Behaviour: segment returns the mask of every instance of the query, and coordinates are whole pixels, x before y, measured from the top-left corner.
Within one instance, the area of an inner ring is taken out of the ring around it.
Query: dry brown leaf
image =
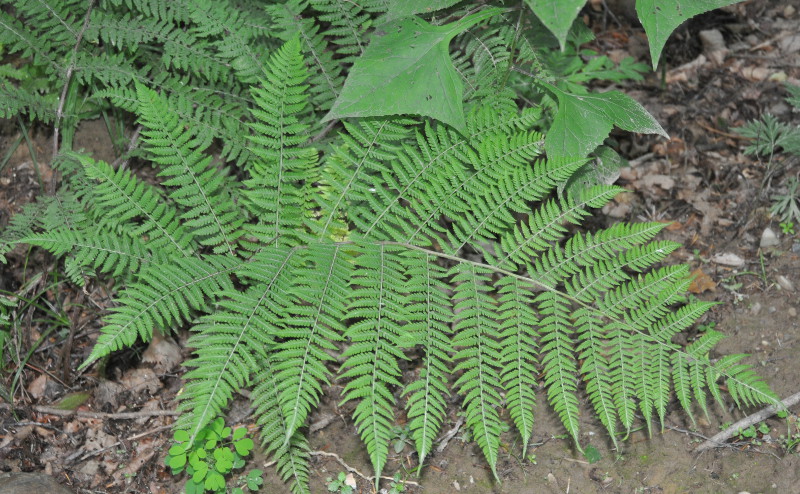
[[[688,289],[690,293],[699,294],[708,291],[715,291],[717,285],[709,275],[704,272],[700,267],[691,272],[693,279]]]
[[[33,398],[38,400],[44,396],[47,385],[48,378],[46,374],[41,374],[30,383],[28,387],[28,392],[31,396]]]
[[[144,352],[142,356],[142,361],[146,363],[152,363],[157,372],[165,372],[170,370],[179,364],[182,359],[179,346],[174,341],[171,337],[161,335],[160,331],[154,331],[152,340],[150,342],[148,347]]]

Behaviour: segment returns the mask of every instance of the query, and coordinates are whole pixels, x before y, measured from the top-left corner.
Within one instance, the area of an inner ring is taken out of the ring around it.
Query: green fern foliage
[[[390,464],[390,445],[399,410],[404,409],[420,466],[430,461],[453,400],[459,402],[469,430],[496,478],[507,436],[518,437],[525,453],[535,432],[535,408],[541,391],[579,450],[583,407],[606,428],[613,442],[630,433],[640,414],[649,432],[675,401],[691,416],[706,409],[711,398],[724,406],[728,395],[738,407],[777,403],[776,397],[740,355],[714,355],[721,334],[709,330],[682,346],[677,338],[714,304],[687,300],[688,267],[667,265],[678,244],[657,239],[665,223],[618,224],[602,228],[585,227],[585,220],[623,189],[584,178],[575,183],[588,160],[545,153],[544,145],[555,104],[540,86],[556,82],[546,68],[565,62],[564,74],[579,74],[580,59],[548,50],[521,16],[523,2],[509,2],[515,15],[493,8],[487,18],[435,49],[455,66],[465,88],[463,129],[415,115],[355,118],[328,124],[320,122],[341,92],[344,76],[370,44],[399,23],[437,27],[471,16],[474,5],[448,1],[422,7],[401,2],[324,0],[250,1],[46,0],[19,3],[0,12],[0,46],[28,65],[0,69],[0,116],[58,121],[63,134],[53,166],[63,175],[61,189],[26,206],[0,234],[0,262],[19,244],[35,245],[63,258],[66,273],[76,285],[114,280],[113,302],[84,367],[153,334],[187,329],[194,356],[187,362],[176,425],[191,437],[225,412],[236,394],[248,389],[263,446],[293,493],[310,493],[309,419],[334,382],[341,384],[340,408],[350,414],[372,462],[376,485]],[[72,149],[71,135],[81,115],[102,113],[134,126],[127,147],[111,164]],[[412,38],[380,63],[409,63],[397,78],[419,69],[403,53],[415,53]],[[384,24],[390,6],[391,16],[420,14]],[[581,145],[606,136],[576,136]],[[580,77],[604,72],[591,66]],[[568,81],[578,107],[576,81]]]
[[[212,247],[215,253],[234,254],[236,241],[241,234],[240,226],[244,223],[241,215],[229,194],[229,187],[226,175],[211,164],[211,156],[204,155],[201,142],[190,130],[186,130],[177,115],[169,109],[167,102],[155,92],[143,86],[138,86],[140,120],[144,128],[142,135],[147,145],[146,149],[152,157],[152,161],[163,167],[158,176],[169,178],[162,185],[175,188],[170,192],[170,197],[185,209],[180,218],[199,240],[199,244]]]
[[[318,404],[324,386],[330,383],[331,373],[325,365],[335,359],[329,354],[337,349],[336,343],[343,341],[347,311],[346,307],[352,270],[350,254],[344,246],[320,243],[309,246],[307,250],[301,251],[301,261],[297,263],[295,274],[296,282],[291,290],[295,304],[285,315],[285,325],[275,332],[279,340],[274,353],[275,368],[278,381],[276,387],[286,424],[286,441],[291,441],[291,437],[304,425],[307,417]]]
[[[227,285],[219,285],[216,292],[207,296],[220,296],[217,309],[203,318],[195,328],[197,333],[190,342],[196,349],[197,358],[188,362],[187,366],[194,369],[187,373],[188,385],[179,409],[192,411],[183,415],[179,427],[188,429],[191,439],[206,425],[214,420],[231,399],[233,393],[249,385],[251,376],[260,373],[259,361],[268,357],[268,350],[273,345],[278,317],[282,314],[285,303],[281,294],[280,284],[285,283],[285,271],[288,267],[293,250],[281,248],[261,251],[250,263],[240,265],[236,271],[238,276],[249,282],[250,287],[243,291],[234,288],[229,277],[221,278],[227,281]]]
[[[431,254],[412,251],[404,255],[409,258],[407,262],[408,294],[408,323],[405,327],[408,336],[404,342],[404,346],[419,346],[424,349],[423,362],[418,379],[408,384],[403,393],[408,396],[406,404],[409,425],[416,447],[420,464],[423,464],[443,423],[446,412],[446,398],[449,394],[448,385],[448,376],[453,353],[452,332],[448,323],[452,309],[447,293],[448,286],[445,282],[446,270],[436,263],[436,258]]]
[[[206,300],[222,290],[232,290],[230,274],[237,265],[236,260],[223,256],[207,256],[203,259],[191,258],[175,258],[168,264],[151,264],[140,276],[141,282],[130,284],[117,299],[118,304],[104,320],[105,326],[84,366],[118,349],[132,345],[138,337],[145,341],[149,341],[154,330],[166,331],[178,324],[192,319],[197,312],[207,310]]]
[[[523,451],[527,451],[527,445],[533,433],[534,409],[536,398],[538,366],[539,317],[534,309],[534,285],[515,277],[505,277],[495,285],[500,296],[498,314],[501,354],[500,361],[502,365],[501,374],[502,386],[505,391],[505,401],[511,417],[521,436],[523,443]]]
[[[173,254],[188,257],[198,250],[193,236],[187,228],[180,224],[178,211],[173,205],[165,201],[161,193],[148,184],[140,180],[128,170],[121,168],[115,171],[106,162],[96,161],[84,155],[73,155],[83,166],[87,177],[97,181],[93,194],[94,205],[105,212],[116,223],[124,223],[135,218],[142,220],[130,233],[136,238],[147,237],[149,247],[156,252]]]
[[[299,40],[294,38],[277,51],[269,63],[269,70],[261,86],[253,90],[254,99],[258,107],[252,111],[257,122],[252,123],[251,151],[256,158],[250,168],[251,180],[244,182],[245,207],[258,221],[249,229],[251,234],[263,243],[291,242],[296,243],[311,205],[308,201],[310,189],[305,182],[316,165],[317,153],[315,149],[300,146],[308,139],[306,132],[310,126],[302,123],[303,111],[307,111],[307,85],[303,84],[307,77],[307,73],[300,50]]]
[[[396,248],[383,245],[361,247],[351,284],[355,285],[349,295],[348,316],[361,319],[346,330],[345,336],[350,343],[343,355],[346,359],[342,367],[341,378],[349,380],[343,389],[344,402],[357,401],[353,416],[356,427],[365,443],[378,479],[387,460],[391,428],[394,422],[394,409],[395,401],[391,388],[401,385],[399,361],[407,358],[402,351],[402,325],[407,319],[404,271]]]
[[[491,296],[490,271],[467,264],[461,264],[456,268],[452,281],[457,284],[454,295],[454,310],[457,319],[454,328],[453,346],[458,350],[454,357],[458,362],[453,371],[464,371],[454,385],[463,396],[467,426],[471,428],[476,442],[481,448],[496,478],[498,478],[496,468],[501,429],[498,406],[501,401],[499,390],[500,386],[500,370],[498,364],[501,360],[501,352],[495,302]]]

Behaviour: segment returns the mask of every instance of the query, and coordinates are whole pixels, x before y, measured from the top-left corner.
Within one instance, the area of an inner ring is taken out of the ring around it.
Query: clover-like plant
[[[170,448],[164,463],[170,467],[173,475],[179,475],[185,471],[188,476],[185,486],[186,494],[202,494],[207,491],[216,492],[225,492],[227,483],[226,479],[236,470],[242,470],[246,464],[244,457],[248,456],[254,447],[254,441],[247,437],[247,429],[243,427],[233,429],[225,426],[223,418],[217,418],[198,433],[194,442],[189,442],[189,434],[183,430],[174,431],[175,444]],[[263,482],[261,469],[252,469],[244,476],[240,476],[237,480],[238,485],[232,488],[233,494],[243,494],[244,486],[252,492],[257,491]]]

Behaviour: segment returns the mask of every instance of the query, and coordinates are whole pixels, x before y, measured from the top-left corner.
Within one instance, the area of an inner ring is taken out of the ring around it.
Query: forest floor
[[[622,170],[618,183],[629,189],[598,215],[598,222],[653,220],[673,222],[662,237],[684,243],[669,261],[688,263],[698,276],[690,289],[697,298],[721,302],[701,320],[695,331],[713,327],[729,336],[717,347],[720,354],[743,353],[782,398],[800,391],[800,224],[787,234],[769,213],[770,197],[783,191],[788,177],[800,175],[800,159],[780,154],[765,159],[743,154],[747,141],[731,130],[768,112],[783,121],[800,124],[800,118],[785,102],[784,80],[800,85],[800,6],[797,1],[756,0],[696,18],[675,32],[665,51],[667,70],[619,87],[650,110],[671,136],[671,140],[616,132],[612,136],[631,165]],[[24,313],[25,328],[5,345],[17,360],[34,350],[23,369],[14,368],[4,354],[0,385],[15,391],[14,413],[0,398],[0,471],[46,472],[77,493],[178,493],[182,485],[162,465],[170,444],[175,398],[182,386],[180,361],[189,356],[184,333],[173,343],[119,352],[106,366],[103,380],[95,367],[76,373],[98,333],[100,310],[108,308],[110,287],[96,286],[85,292],[60,277],[53,257],[17,248],[0,268],[0,290],[20,290],[38,306]],[[542,396],[537,413],[533,443],[524,457],[510,432],[505,436],[497,469],[503,483],[494,482],[481,454],[452,408],[442,430],[450,431],[431,456],[421,478],[407,472],[416,466],[413,449],[400,430],[386,471],[403,481],[407,493],[777,493],[800,492],[800,424],[773,417],[751,437],[739,436],[723,447],[696,454],[692,451],[701,441],[749,413],[710,405],[708,418],[697,412],[694,423],[673,403],[663,431],[636,430],[616,451],[601,425],[584,413],[581,445],[595,447],[597,454],[588,458],[577,451]],[[311,492],[328,492],[328,479],[344,471],[360,493],[371,493],[369,459],[346,412],[337,406],[341,389],[334,384],[311,417]],[[50,135],[30,128],[32,146],[19,145],[0,175],[0,226],[41,191],[40,184],[49,182]],[[598,37],[593,46],[597,51],[621,57],[629,54],[648,64],[642,32],[620,12],[587,14]],[[110,162],[116,157],[105,123],[89,120],[80,127],[74,146]],[[249,466],[267,471],[263,493],[289,492],[258,454]],[[17,122],[0,122],[0,155],[21,137]],[[245,399],[235,401],[228,417],[229,424],[253,426]],[[702,45],[703,30],[718,30],[725,45]],[[390,480],[381,483],[388,493]]]

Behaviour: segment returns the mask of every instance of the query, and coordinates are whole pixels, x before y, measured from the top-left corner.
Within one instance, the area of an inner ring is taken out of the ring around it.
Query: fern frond
[[[46,123],[53,121],[56,112],[57,104],[57,96],[53,94],[40,94],[18,87],[4,80],[0,80],[0,118],[5,118],[9,119],[19,115],[26,115],[31,119],[36,119]],[[75,115],[67,114],[66,117],[72,117]]]
[[[578,367],[573,341],[574,327],[570,321],[570,302],[557,292],[548,291],[537,296],[535,301],[543,317],[540,322],[541,326],[539,330],[541,335],[540,346],[541,361],[543,366],[544,384],[547,389],[548,400],[577,446],[580,450],[578,437],[579,427],[577,391]]]
[[[104,211],[106,223],[118,225],[140,217],[142,223],[132,230],[132,234],[138,236],[147,238],[148,246],[155,252],[174,253],[185,257],[193,255],[196,249],[192,234],[178,221],[178,211],[162,197],[156,189],[140,180],[127,169],[114,170],[110,165],[102,161],[96,161],[84,155],[73,153],[71,155],[83,165],[87,177],[98,182],[93,191],[94,206]]]
[[[710,309],[718,303],[712,302],[697,301],[682,306],[673,312],[669,312],[650,328],[650,333],[657,341],[664,342],[670,342],[674,335],[688,328]]]
[[[237,259],[223,256],[206,256],[201,259],[195,258],[175,258],[167,264],[151,264],[140,274],[139,281],[128,286],[117,299],[118,304],[104,320],[105,324],[90,355],[80,368],[85,368],[94,361],[122,347],[131,346],[138,336],[147,342],[151,338],[153,329],[167,330],[180,323],[189,320],[196,311],[208,310],[208,300],[213,300],[217,292],[232,289],[230,274],[241,263]]]
[[[222,92],[218,88],[188,85],[186,81],[173,78],[158,78],[151,81],[144,77],[134,73],[130,76],[138,81],[151,87],[161,87],[169,108],[195,132],[201,147],[209,146],[217,138],[224,144],[219,157],[234,162],[239,166],[251,159],[247,148],[246,127],[243,121],[247,115],[247,109],[252,103],[247,97],[233,92]],[[133,113],[138,113],[139,101],[135,89],[126,87],[111,87],[92,94],[95,99],[107,98],[117,106]]]
[[[260,33],[255,27],[259,24],[267,25],[269,21],[264,15],[262,9],[258,9],[248,12],[226,0],[222,1],[194,1],[190,2],[191,19],[195,24],[195,32],[204,37],[212,37],[219,58],[227,61],[226,65],[234,69],[239,81],[246,85],[254,84],[267,68],[266,59],[267,50],[265,45],[256,41]]]
[[[353,210],[368,201],[366,196],[373,193],[370,189],[371,174],[386,169],[386,164],[396,156],[399,149],[399,142],[409,134],[408,120],[377,118],[360,120],[357,124],[344,123],[347,133],[340,133],[343,144],[330,155],[326,162],[325,186],[327,190],[326,194],[318,198],[321,211],[319,219],[311,225],[316,236],[322,239],[331,237],[342,231],[347,231],[347,227],[343,219],[353,214],[358,214]]]
[[[191,233],[199,238],[200,244],[211,246],[215,253],[227,252],[231,255],[235,253],[234,243],[241,234],[240,226],[244,221],[228,193],[229,184],[223,174],[211,165],[211,156],[204,156],[203,151],[198,149],[196,139],[192,132],[185,130],[177,116],[170,112],[167,102],[153,91],[143,86],[138,86],[140,120],[144,127],[142,135],[155,162],[163,167],[158,176],[170,177],[163,182],[165,186],[174,187],[169,196],[185,209],[180,217]]]
[[[535,187],[531,195],[520,190],[519,181],[524,180],[533,172],[528,162],[541,152],[541,138],[536,132],[521,132],[508,139],[495,136],[482,136],[478,139],[494,140],[491,148],[498,144],[504,151],[485,154],[471,167],[455,177],[442,177],[432,182],[432,193],[412,205],[415,215],[415,228],[407,236],[406,243],[418,243],[423,236],[439,237],[446,232],[448,239],[447,252],[454,253],[468,243],[479,250],[486,250],[479,244],[513,223],[511,213],[502,211],[507,204],[520,209],[524,197],[535,197],[547,187],[551,177],[542,180],[543,187]],[[443,215],[454,223],[451,231],[445,231],[439,224]],[[552,171],[563,168],[557,165],[547,168]],[[486,149],[485,145],[481,147],[482,154]],[[476,200],[475,209],[470,203]],[[511,197],[501,197],[506,192]]]
[[[213,82],[221,82],[232,70],[229,64],[217,57],[214,47],[207,41],[165,19],[143,18],[136,14],[128,13],[121,15],[115,12],[105,12],[96,8],[92,13],[92,20],[86,34],[87,39],[107,43],[122,51],[136,52],[141,44],[158,44],[164,48],[160,58],[165,68],[193,74],[202,80]]]
[[[323,385],[328,384],[330,373],[325,366],[326,362],[334,360],[327,352],[336,350],[335,342],[342,341],[345,328],[346,302],[350,289],[348,284],[352,269],[350,256],[342,245],[315,244],[299,252],[303,255],[294,271],[296,283],[291,292],[297,300],[284,317],[285,325],[276,330],[276,335],[280,340],[274,351],[274,368],[277,375],[276,387],[286,425],[285,440],[289,441],[304,423],[308,414],[317,406]]]
[[[624,324],[616,323],[610,323],[607,332],[610,343],[610,352],[608,357],[609,371],[609,377],[611,384],[611,390],[617,414],[624,429],[629,434],[635,418],[636,404],[636,396],[632,358],[634,343],[638,334],[631,335]]]
[[[406,298],[402,291],[405,281],[400,258],[396,249],[385,245],[360,245],[360,254],[356,259],[356,268],[351,283],[351,292],[348,298],[348,318],[358,319],[346,329],[345,337],[351,343],[342,354],[346,361],[342,364],[340,378],[348,380],[343,391],[343,402],[358,401],[353,415],[354,422],[367,448],[377,480],[379,479],[388,456],[388,450],[394,418],[393,406],[396,402],[390,387],[401,386],[399,360],[406,358],[402,350],[402,324],[407,321]]]
[[[671,344],[650,345],[648,356],[643,357],[647,362],[645,369],[646,377],[644,383],[647,388],[645,392],[650,398],[650,403],[657,414],[659,419],[660,429],[664,430],[665,419],[667,407],[671,399],[671,377],[670,352],[678,350]],[[649,433],[651,430],[651,423],[650,416],[645,415]],[[645,413],[646,406],[640,400],[640,408]]]
[[[448,251],[455,253],[468,244],[476,247],[508,229],[516,223],[513,217],[513,212],[524,212],[530,210],[528,202],[540,200],[558,184],[566,180],[576,169],[582,165],[582,161],[548,160],[537,160],[533,165],[517,168],[497,180],[492,179],[496,169],[481,175],[476,174],[471,187],[466,190],[465,194],[472,197],[473,205],[471,210],[453,218],[454,224],[448,236],[451,246]],[[539,139],[533,142],[529,138],[522,141],[533,146],[530,152],[538,154]],[[481,184],[482,180],[491,181],[493,185],[487,183]]]
[[[495,286],[500,296],[498,314],[501,348],[501,377],[505,395],[506,404],[510,415],[520,433],[523,443],[522,451],[527,453],[527,447],[533,432],[534,410],[536,398],[538,367],[537,348],[539,320],[534,310],[532,291],[535,287],[515,277],[505,275]]]
[[[73,268],[65,273],[76,285],[83,286],[84,282],[78,268],[88,266],[118,278],[126,278],[129,274],[138,272],[141,267],[153,262],[164,261],[165,257],[159,252],[156,258],[153,251],[136,238],[126,237],[104,229],[96,228],[84,230],[76,230],[69,228],[62,228],[21,238],[20,242],[41,247],[58,256],[70,253],[72,257],[71,264]]]
[[[611,260],[597,259],[594,264],[581,270],[566,281],[566,293],[578,300],[589,303],[594,300],[600,298],[605,292],[630,278],[625,270],[641,271],[662,260],[672,252],[681,246],[677,242],[662,241],[634,247],[622,252]],[[620,248],[624,244],[620,242]]]
[[[580,370],[588,397],[600,421],[607,430],[616,448],[617,413],[613,397],[612,384],[609,372],[610,365],[606,356],[610,347],[606,334],[606,327],[597,314],[582,307],[575,314],[575,323],[577,330],[579,342],[575,350],[581,363]]]
[[[402,150],[397,152],[397,159],[390,171],[381,169],[375,170],[370,179],[369,190],[373,193],[364,195],[365,206],[350,213],[352,220],[365,238],[373,237],[380,240],[394,240],[407,237],[415,227],[416,213],[422,212],[428,197],[443,193],[448,180],[464,180],[467,164],[478,163],[479,158],[472,149],[467,139],[448,127],[440,124],[433,127],[426,121],[423,132],[416,132],[416,145],[404,144]],[[420,239],[421,244],[426,245],[430,240]]]
[[[87,5],[74,0],[55,3],[42,0],[37,2],[18,2],[14,4],[14,18],[4,11],[0,15],[0,42],[10,54],[16,52],[23,58],[31,57],[34,65],[44,67],[48,78],[52,80],[60,79],[64,74],[58,72],[68,61],[67,51],[75,45]]]
[[[306,201],[310,186],[309,171],[316,165],[317,153],[315,149],[300,146],[307,140],[306,130],[310,127],[301,121],[308,98],[306,91],[308,86],[303,84],[307,77],[299,43],[295,37],[287,43],[271,57],[262,87],[251,90],[258,108],[251,110],[257,121],[249,125],[256,135],[251,136],[251,151],[256,158],[250,168],[251,179],[244,182],[245,188],[242,192],[245,199],[244,206],[259,221],[247,229],[263,243],[297,243],[303,232],[306,217],[310,208]]]
[[[508,26],[508,20],[499,15],[481,29],[469,29],[456,38],[453,43],[455,52],[454,62],[463,68],[459,72],[465,83],[465,100],[493,107],[496,111],[515,110],[517,94],[503,84],[511,68],[509,64],[511,54],[510,49],[515,46],[514,39],[518,34]]]
[[[417,131],[415,144],[405,144],[390,170],[374,170],[368,188],[373,193],[366,196],[366,206],[356,211],[353,220],[364,236],[384,240],[398,240],[419,245],[426,245],[445,231],[438,222],[443,214],[454,219],[460,217],[462,212],[469,209],[468,200],[479,186],[472,184],[485,174],[493,174],[497,178],[517,167],[527,166],[530,159],[539,154],[541,137],[538,133],[524,132],[511,140],[497,138],[498,128],[514,129],[529,123],[530,111],[519,116],[516,111],[501,118],[489,118],[486,111],[473,111],[468,118],[468,135],[463,135],[444,125],[427,123],[422,131]]]
[[[266,7],[274,22],[273,30],[284,40],[288,40],[297,35],[303,47],[305,59],[310,69],[311,98],[312,104],[318,112],[327,112],[331,107],[334,101],[339,95],[344,82],[341,65],[333,59],[334,50],[330,49],[324,36],[313,19],[306,16],[304,12],[308,7],[308,0],[290,0],[282,4]]]
[[[452,344],[458,351],[453,358],[458,362],[453,372],[464,371],[454,385],[464,398],[464,406],[466,414],[465,423],[472,431],[475,440],[483,452],[496,479],[497,477],[496,464],[502,427],[497,409],[502,401],[499,391],[501,384],[499,364],[501,360],[501,348],[498,341],[500,337],[496,303],[490,295],[491,287],[490,271],[483,269],[471,264],[461,264],[452,269],[452,282],[457,284],[453,297],[456,319]]]
[[[81,231],[90,227],[85,210],[85,206],[76,194],[66,188],[61,188],[53,195],[42,195],[37,198],[35,203],[30,203],[24,206],[22,212],[12,218],[10,223],[0,236],[0,262],[6,262],[4,255],[25,238],[35,235],[37,231],[50,232],[64,228],[75,231]]]
[[[753,406],[760,404],[778,405],[782,409],[784,408],[776,394],[772,391],[764,380],[753,371],[751,366],[739,363],[743,359],[749,356],[744,354],[734,354],[723,357],[712,366],[708,367],[708,373],[707,383],[712,394],[719,401],[720,392],[716,382],[720,377],[724,378],[729,392],[739,408],[748,405]]]
[[[580,271],[581,267],[591,267],[602,261],[611,260],[615,255],[617,249],[627,249],[647,241],[667,225],[655,222],[642,224],[617,224],[610,228],[595,233],[579,234],[572,236],[563,247],[557,244],[537,258],[531,269],[531,276],[550,287],[554,287],[562,280]]]
[[[351,63],[365,51],[367,43],[364,39],[367,28],[370,24],[370,15],[362,11],[362,7],[357,3],[338,0],[311,0],[311,6],[318,12],[317,19],[329,24],[328,28],[322,35],[331,39],[335,47],[335,53],[341,57],[341,61],[345,63]]]
[[[123,7],[130,10],[158,20],[162,20],[179,24],[189,22],[189,13],[186,7],[187,1],[178,1],[164,2],[161,0],[104,0],[110,6],[119,8]]]
[[[218,416],[234,392],[249,384],[251,375],[260,376],[263,370],[258,366],[259,359],[265,359],[274,343],[274,337],[287,303],[285,294],[287,275],[293,250],[282,248],[264,250],[248,263],[237,267],[237,274],[241,277],[256,282],[245,291],[236,290],[229,283],[216,293],[219,298],[217,310],[202,318],[188,344],[195,348],[196,357],[184,365],[193,369],[184,376],[187,382],[178,407],[183,414],[175,427],[189,431],[191,443],[202,428]]]
[[[256,421],[260,428],[261,443],[265,453],[275,458],[278,473],[284,482],[290,482],[290,489],[293,494],[311,494],[308,486],[309,476],[309,446],[306,438],[299,430],[291,433],[284,414],[285,408],[281,406],[279,393],[280,381],[277,376],[279,372],[277,366],[281,364],[275,355],[259,358],[258,364],[261,369],[258,382],[251,395],[252,404],[255,411]]]
[[[505,232],[500,238],[499,245],[496,245],[497,254],[489,258],[492,263],[507,268],[512,269],[518,266],[523,266],[533,258],[538,257],[538,253],[550,249],[553,242],[559,241],[567,232],[566,223],[579,224],[580,220],[589,214],[587,208],[600,208],[620,192],[621,188],[610,186],[596,186],[587,190],[576,200],[571,195],[559,200],[553,199],[542,205],[530,216],[527,223],[522,222],[515,225],[513,230]]]
[[[452,310],[450,301],[446,294],[448,287],[443,280],[446,274],[444,269],[436,264],[436,259],[432,254],[409,251],[404,256],[404,263],[407,267],[408,287],[408,324],[403,328],[407,335],[404,345],[409,346],[421,345],[424,352],[423,360],[418,379],[408,384],[402,393],[409,396],[406,405],[409,428],[417,450],[420,465],[424,464],[425,459],[431,450],[433,442],[441,427],[446,413],[446,397],[449,393],[448,388],[448,368],[453,350],[450,338],[450,323],[452,319]]]
[[[641,306],[643,302],[658,293],[665,286],[680,286],[677,282],[683,280],[689,280],[687,265],[673,265],[659,268],[629,281],[607,292],[602,299],[597,301],[598,309],[606,315],[617,315],[628,309],[634,309]]]
[[[40,201],[32,203],[29,203],[23,206],[22,211],[11,217],[9,224],[5,227],[0,235],[0,262],[5,264],[9,261],[4,256],[18,244],[20,243],[21,239],[34,234],[36,227],[40,222],[40,218],[46,206]]]

